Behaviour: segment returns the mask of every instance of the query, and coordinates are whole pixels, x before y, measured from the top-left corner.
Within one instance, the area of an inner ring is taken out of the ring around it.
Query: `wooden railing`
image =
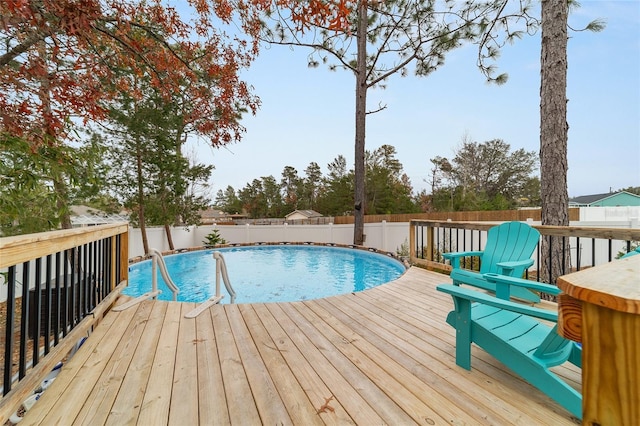
[[[0,322],[2,393],[4,397],[0,402],[0,414],[5,414],[10,392],[16,399],[23,398],[33,391],[47,372],[69,352],[81,337],[85,336],[113,302],[117,294],[126,283],[128,271],[128,224],[124,223],[0,238],[0,282],[2,291]]]
[[[442,253],[460,251],[482,250],[486,241],[486,231],[499,222],[465,222],[422,220],[411,220],[410,225],[410,262],[427,268],[446,272],[452,268],[443,262]],[[640,241],[640,228],[613,228],[542,226],[534,226],[541,233],[542,237],[549,236],[561,237],[562,250],[570,253],[565,257],[570,263],[563,262],[563,274],[606,263],[616,258],[619,252],[628,253],[635,242]],[[536,271],[544,255],[539,244],[534,256],[535,262],[530,271]]]
[[[525,221],[529,219],[535,221],[541,221],[541,209],[520,209],[518,210],[471,211],[441,212],[394,214],[364,215],[364,223],[378,223],[383,221],[390,222],[408,222],[412,220],[433,221],[446,221],[448,220],[460,222],[502,221]],[[354,216],[336,216],[333,220],[333,224],[354,224]],[[580,220],[580,208],[575,208],[571,207],[568,212],[570,221],[576,221]]]

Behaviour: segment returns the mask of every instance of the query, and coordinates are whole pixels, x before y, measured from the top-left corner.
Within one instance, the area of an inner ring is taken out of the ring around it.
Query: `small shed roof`
[[[294,210],[294,211],[286,215],[285,218],[286,219],[290,218],[291,216],[300,215],[304,216],[305,218],[310,219],[308,218],[322,217],[323,215],[313,210]]]

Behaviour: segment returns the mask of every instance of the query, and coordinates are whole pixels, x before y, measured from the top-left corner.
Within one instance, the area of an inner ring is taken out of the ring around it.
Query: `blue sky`
[[[452,158],[466,135],[477,143],[500,138],[515,148],[539,152],[539,132],[540,34],[505,47],[497,63],[500,72],[509,73],[509,81],[501,86],[489,85],[476,67],[476,50],[474,46],[463,47],[446,56],[445,65],[427,77],[392,77],[385,90],[369,90],[368,108],[375,110],[380,102],[388,107],[384,111],[368,116],[366,149],[372,151],[384,144],[395,145],[397,156],[416,191],[429,188],[428,179],[431,158],[438,156]],[[284,166],[293,166],[302,177],[309,162],[317,162],[326,174],[327,164],[341,154],[353,168],[355,81],[350,72],[307,67],[308,50],[274,46],[262,50],[260,56],[243,75],[263,103],[256,115],[242,118],[246,131],[241,142],[221,149],[212,149],[201,142],[197,143],[198,161],[216,166],[212,178],[212,195],[230,185],[237,191],[256,178],[272,175],[279,181]],[[570,16],[570,26],[577,28],[596,18],[605,19],[607,26],[601,33],[584,32],[572,33],[568,45],[568,120],[569,124],[568,159],[568,188],[570,197],[606,192],[630,186],[640,186],[640,0],[582,0],[580,8]]]

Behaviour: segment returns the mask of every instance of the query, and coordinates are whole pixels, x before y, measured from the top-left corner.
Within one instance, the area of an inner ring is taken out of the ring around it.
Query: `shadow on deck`
[[[148,301],[122,312],[109,312],[34,407],[27,414],[21,424],[183,424],[362,424],[524,424],[577,424],[571,415],[539,391],[518,378],[482,350],[474,347],[471,372],[455,365],[454,330],[444,321],[453,304],[450,297],[435,290],[435,285],[449,281],[449,277],[413,267],[398,280],[367,291],[317,300],[291,303],[216,305],[195,319],[183,318],[194,304]],[[580,370],[562,366],[555,370],[579,389]]]

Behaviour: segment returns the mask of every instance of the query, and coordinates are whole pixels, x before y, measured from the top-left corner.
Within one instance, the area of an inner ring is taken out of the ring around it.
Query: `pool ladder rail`
[[[194,318],[213,305],[218,304],[224,296],[220,291],[220,280],[221,276],[226,289],[230,296],[230,303],[235,303],[236,294],[231,284],[229,279],[225,260],[221,253],[217,251],[213,251],[213,256],[216,261],[216,292],[214,296],[199,305],[194,309],[186,314],[185,313],[185,318]]]
[[[179,289],[170,277],[162,253],[156,249],[152,248],[148,250],[152,260],[152,290],[125,303],[117,306],[113,308],[113,311],[122,311],[143,301],[158,296],[162,291],[157,288],[157,269],[159,268],[162,276],[165,282],[173,294],[173,301],[177,301],[177,294],[179,293]]]
[[[160,269],[161,274],[165,282],[173,294],[173,301],[177,301],[177,296],[179,289],[172,280],[168,272],[164,258],[158,250],[151,248],[149,253],[152,258],[152,290],[138,297],[118,306],[114,307],[113,311],[122,311],[139,303],[148,299],[157,297],[162,292],[157,287],[157,270]],[[216,261],[216,292],[214,296],[199,305],[194,309],[185,315],[186,318],[194,318],[211,306],[220,302],[224,296],[220,291],[220,278],[222,277],[223,282],[230,296],[230,303],[235,303],[236,294],[229,280],[225,260],[221,253],[214,251],[213,256]]]

